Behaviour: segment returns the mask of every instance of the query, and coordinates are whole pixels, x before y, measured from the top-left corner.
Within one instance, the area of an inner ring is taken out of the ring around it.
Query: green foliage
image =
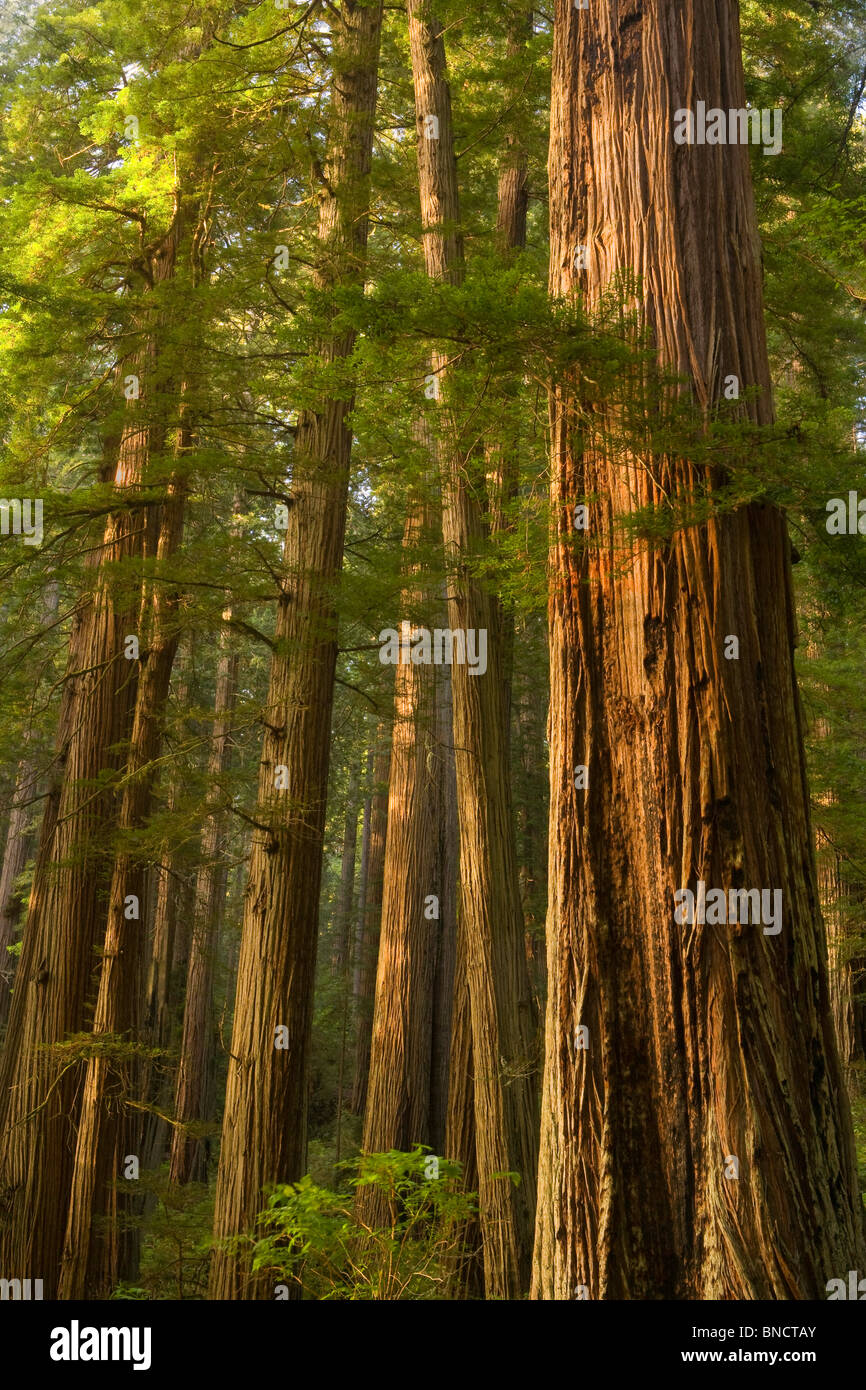
[[[297,1184],[274,1188],[259,1222],[268,1232],[255,1243],[254,1268],[272,1275],[274,1283],[299,1286],[305,1297],[322,1300],[439,1300],[448,1298],[449,1281],[462,1259],[462,1228],[475,1212],[474,1197],[461,1191],[459,1164],[439,1158],[437,1176],[424,1176],[433,1169],[422,1145],[409,1152],[392,1151],[364,1156],[340,1166],[348,1175],[347,1190],[337,1192],[316,1185],[308,1175]],[[354,1201],[356,1192],[369,1187],[381,1196],[385,1222],[373,1227],[358,1217]]]
[[[126,1218],[127,1227],[141,1232],[141,1266],[138,1285],[119,1284],[112,1293],[112,1298],[122,1300],[204,1300],[206,1296],[212,1238],[213,1196],[203,1184],[192,1183],[182,1186],[169,1183],[166,1173],[142,1172],[135,1182],[119,1182],[118,1186],[139,1198],[139,1210]]]

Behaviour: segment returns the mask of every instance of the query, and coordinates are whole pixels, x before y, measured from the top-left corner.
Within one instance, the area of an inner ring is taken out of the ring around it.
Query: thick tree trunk
[[[106,883],[106,833],[116,802],[109,775],[117,773],[134,700],[137,664],[124,658],[124,637],[136,631],[138,614],[129,597],[116,604],[108,574],[140,557],[146,528],[145,510],[133,503],[109,517],[100,550],[93,555],[94,591],[83,601],[74,621],[59,719],[55,780],[47,799],[18,974],[0,1072],[0,1187],[6,1211],[0,1230],[0,1267],[12,1277],[42,1278],[46,1297],[55,1297],[66,1223],[66,1206],[73,1156],[68,1140],[80,1088],[76,1062],[57,1054],[57,1046],[82,1030],[93,975],[97,922],[103,918]],[[160,447],[161,431],[147,393],[148,372],[156,365],[154,339],[128,364],[143,383],[141,399],[129,407],[122,438],[107,445],[108,456],[116,450],[116,463],[106,464],[105,474],[120,492],[134,494],[142,482],[150,452]],[[172,277],[177,243],[174,227],[151,258],[150,279],[155,285]]]
[[[466,558],[476,553],[483,534],[482,517],[470,476],[475,460],[461,457],[455,430],[446,430],[439,452],[443,495],[443,533],[449,572],[449,627],[487,633],[487,674],[476,677],[465,663],[453,667],[454,738],[460,837],[461,900],[467,938],[466,955],[472,1022],[477,1167],[487,1295],[492,1298],[517,1296],[526,1289],[531,1253],[536,1155],[535,1026],[525,958],[510,795],[508,745],[507,629],[500,604],[469,572]],[[463,273],[456,163],[442,29],[425,0],[408,0],[409,31],[415,93],[419,178],[425,261],[430,279],[459,282]],[[435,357],[434,369],[444,385],[447,377],[445,358]],[[437,138],[430,138],[429,115],[437,118]],[[497,1174],[519,1172],[518,1184]]]
[[[581,402],[579,385],[564,383],[552,393],[551,719],[551,786],[547,1044],[534,1294],[546,1299],[571,1299],[581,1287],[593,1298],[823,1298],[827,1280],[865,1263],[850,1118],[834,1034],[812,842],[793,651],[795,626],[786,525],[778,510],[755,504],[676,530],[667,542],[641,543],[621,523],[640,508],[678,506],[718,488],[720,472],[682,458],[634,455],[606,444],[611,409]],[[552,294],[582,292],[594,307],[620,271],[641,276],[644,297],[637,309],[662,365],[688,381],[695,412],[714,412],[727,376],[740,378],[740,419],[769,423],[772,403],[763,325],[760,257],[746,148],[676,144],[673,113],[699,101],[724,110],[745,108],[737,7],[733,0],[623,0],[582,10],[557,0],[550,156]],[[761,925],[676,924],[674,893],[716,889],[777,890],[782,894],[781,931],[766,935]],[[573,505],[585,501],[591,522],[586,542],[574,545]],[[726,659],[727,637],[739,640],[739,659]]]
[[[214,1029],[213,1010],[213,968],[225,894],[225,873],[220,858],[224,833],[223,789],[221,783],[231,761],[231,727],[237,688],[238,660],[228,625],[232,609],[224,611],[216,679],[213,726],[208,764],[209,809],[201,840],[201,861],[196,877],[195,900],[174,1115],[178,1125],[173,1128],[169,1171],[170,1181],[181,1184],[207,1180],[207,1149],[202,1139],[185,1127],[207,1119],[208,1081]]]
[[[343,393],[324,399],[318,412],[302,412],[296,434],[283,583],[266,713],[257,810],[246,898],[215,1213],[216,1241],[252,1230],[268,1182],[298,1180],[305,1170],[308,1072],[336,646],[336,617],[333,588],[342,566],[352,435],[347,421],[353,402]],[[331,144],[321,198],[319,231],[323,259],[317,278],[322,288],[361,286],[365,278],[369,176],[378,75],[381,4],[357,5],[344,0],[334,31],[335,80],[331,100]],[[269,1298],[273,1292],[266,1279],[251,1276],[246,1259],[226,1245],[218,1245],[212,1264],[212,1298]],[[353,352],[355,333],[344,329],[320,345],[321,358],[337,364]]]
[[[366,1102],[382,904],[388,809],[388,790],[391,758],[390,729],[382,722],[377,729],[372,768],[372,787],[368,803],[369,813],[365,812],[364,843],[362,850],[363,903],[359,909],[353,977],[354,1011],[355,1016],[354,1079],[351,1106],[352,1114],[363,1115]]]

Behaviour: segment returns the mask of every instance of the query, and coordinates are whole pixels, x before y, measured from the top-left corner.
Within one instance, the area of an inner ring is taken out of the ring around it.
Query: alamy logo
[[[677,109],[674,115],[674,139],[676,144],[723,145],[763,144],[765,156],[778,155],[782,147],[782,108],[763,109],[745,108],[725,110],[718,108],[707,110],[705,101],[697,101],[695,113],[686,108]]]
[[[379,659],[382,664],[467,664],[471,675],[483,675],[487,668],[487,630],[449,630],[418,628],[404,620],[401,624],[401,633],[389,628],[381,631],[378,638],[380,645]]]
[[[69,1327],[55,1327],[51,1332],[50,1358],[56,1361],[132,1361],[134,1370],[148,1370],[151,1364],[151,1328],[144,1328],[79,1326],[78,1320],[72,1320]]]
[[[43,500],[25,498],[23,499],[0,499],[0,535],[7,536],[11,534],[22,537],[25,545],[41,545],[43,538]]]
[[[843,1278],[835,1278],[828,1281],[826,1287],[829,1301],[849,1300],[854,1301],[866,1301],[866,1278],[858,1279],[859,1271],[849,1269],[847,1287]]]
[[[16,1279],[0,1279],[0,1301],[12,1300],[16,1301],[43,1300],[43,1279],[34,1280],[26,1279],[22,1280]]]
[[[782,889],[756,889],[707,889],[704,881],[698,881],[696,894],[689,889],[678,889],[674,895],[674,919],[677,924],[738,925],[763,924],[764,935],[776,935],[781,931]]]
[[[847,501],[842,498],[832,498],[826,504],[826,510],[830,513],[826,522],[826,531],[832,535],[849,535],[866,534],[866,498],[861,500],[856,491],[849,491]]]

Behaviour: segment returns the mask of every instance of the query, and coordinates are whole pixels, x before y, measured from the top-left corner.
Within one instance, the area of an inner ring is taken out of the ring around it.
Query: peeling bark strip
[[[256,821],[269,827],[254,834],[246,893],[230,1063],[227,1084],[214,1226],[216,1241],[252,1230],[266,1183],[297,1181],[305,1171],[308,1074],[331,716],[337,647],[334,584],[342,566],[352,437],[348,419],[353,403],[345,395],[324,397],[316,411],[303,411],[297,429],[282,583],[266,712]],[[319,288],[362,285],[365,276],[369,184],[382,12],[381,1],[358,5],[345,0],[334,20],[334,80],[330,111],[331,140],[320,205],[318,233],[322,252]],[[270,1298],[274,1292],[266,1279],[252,1277],[244,1256],[219,1243],[212,1264],[210,1294],[213,1299]],[[325,335],[319,354],[327,363],[349,359],[355,346],[353,330]],[[274,1048],[275,1028],[287,1029],[287,1048]],[[285,768],[285,791],[275,790],[275,768]]]
[[[549,998],[534,1297],[568,1299],[584,1284],[593,1298],[819,1298],[828,1280],[865,1263],[850,1118],[833,1030],[804,769],[800,707],[793,669],[794,623],[786,526],[781,513],[757,504],[679,532],[657,548],[623,539],[620,522],[633,511],[717,481],[684,459],[655,458],[651,470],[630,455],[575,449],[572,425],[580,388],[575,382],[552,392],[551,715]],[[672,137],[672,114],[695,98],[726,109],[745,106],[736,3],[729,0],[617,0],[576,11],[570,0],[558,0],[553,69],[551,148],[551,292],[559,296],[575,290],[574,248],[587,248],[580,282],[592,307],[620,270],[638,273],[643,283],[642,317],[662,365],[686,376],[699,407],[718,403],[729,374],[759,393],[740,415],[767,424],[773,414],[762,314],[760,255],[746,148],[677,145]],[[728,889],[757,884],[784,890],[783,932],[673,922],[673,893],[700,881]],[[588,498],[592,546],[574,549],[570,527],[573,503]],[[725,636],[739,635],[740,660],[724,660]],[[588,767],[587,789],[576,788],[575,765]]]

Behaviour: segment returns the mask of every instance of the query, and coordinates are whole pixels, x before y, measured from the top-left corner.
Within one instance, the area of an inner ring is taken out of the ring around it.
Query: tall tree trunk
[[[360,778],[360,769],[354,762],[350,771],[347,793],[340,880],[336,906],[331,959],[331,970],[334,975],[345,977],[350,952],[349,948],[355,887],[355,877],[358,819],[358,793]]]
[[[8,951],[13,942],[16,929],[23,910],[23,902],[16,888],[17,880],[25,868],[32,843],[31,825],[33,814],[32,800],[36,794],[37,771],[35,764],[28,756],[20,761],[17,771],[0,872],[0,1030],[5,1026],[11,1002],[15,971],[15,961]],[[25,740],[29,742],[29,729],[25,734]]]
[[[436,927],[437,947],[433,1002],[433,1041],[431,1062],[430,1115],[430,1143],[438,1154],[444,1152],[446,1142],[454,1003],[458,921],[457,914],[457,888],[459,873],[459,832],[457,819],[456,772],[453,736],[453,711],[452,688],[449,668],[444,666],[438,670],[434,697],[436,774],[438,785],[438,842],[437,846],[439,917]]]
[[[821,829],[816,828],[816,850],[819,896],[827,933],[828,957],[828,986],[841,1062],[847,1072],[857,1058],[857,1043],[854,1001],[854,976],[848,936],[848,911],[850,894],[843,875],[841,857]]]
[[[292,495],[263,742],[258,801],[245,907],[231,1053],[227,1085],[214,1229],[217,1242],[252,1229],[267,1182],[298,1180],[305,1169],[308,1071],[336,647],[334,585],[342,565],[352,438],[348,420],[353,404],[346,391],[323,399],[319,411],[303,411],[297,426],[292,473]],[[334,81],[331,98],[331,141],[320,199],[318,284],[324,289],[362,285],[365,277],[369,184],[381,25],[381,3],[359,5],[343,0],[334,30]],[[245,1258],[227,1244],[219,1244],[212,1263],[211,1298],[270,1297],[268,1280],[252,1276]],[[337,327],[319,346],[320,356],[329,363],[345,362],[354,350],[355,332]]]
[[[0,868],[0,1030],[6,1027],[14,984],[16,960],[9,952],[25,903],[16,884],[26,865],[35,840],[34,828],[42,809],[36,758],[33,743],[33,727],[29,722],[22,731],[22,755],[16,773]],[[56,580],[49,580],[44,591],[42,606],[42,623],[51,626],[56,615],[59,601],[59,589]],[[32,695],[35,701],[38,693],[35,689]]]
[[[335,1165],[339,1165],[342,1158],[342,1129],[346,1095],[346,1068],[353,988],[354,955],[353,910],[355,895],[355,877],[359,807],[358,798],[360,779],[360,767],[354,761],[349,773],[339,891],[336,912],[336,927],[332,950],[331,969],[340,981],[340,1041],[337,1088],[335,1138]]]
[[[435,978],[441,905],[439,847],[440,780],[436,757],[435,668],[407,662],[396,665],[384,879],[372,1039],[362,1147],[367,1154],[431,1143],[431,1101]],[[423,585],[419,549],[431,536],[433,513],[429,505],[419,502],[410,507],[403,538],[406,579],[400,602],[400,614],[425,612],[430,598]],[[357,1208],[366,1221],[375,1224],[385,1211],[380,1192],[371,1187],[358,1189]]]
[[[366,1102],[383,890],[388,808],[388,791],[391,756],[390,730],[383,721],[377,727],[372,767],[372,784],[369,802],[369,817],[365,813],[364,843],[362,850],[364,897],[359,909],[353,977],[355,1028],[355,1065],[351,1109],[354,1114],[363,1115]]]
[[[833,1029],[793,662],[795,625],[786,521],[776,509],[755,503],[676,530],[667,542],[643,543],[621,524],[638,509],[685,505],[724,478],[703,463],[610,446],[611,407],[582,403],[578,383],[564,382],[552,390],[551,765],[547,1044],[534,1287],[535,1297],[629,1299],[824,1298],[826,1281],[865,1262],[849,1112]],[[740,145],[679,146],[673,139],[674,113],[699,100],[709,108],[746,108],[735,0],[623,0],[582,10],[558,0],[555,25],[551,144],[551,291],[556,297],[581,289],[592,308],[622,271],[641,276],[644,298],[634,306],[663,367],[689,382],[679,400],[710,417],[729,375],[740,381],[739,419],[770,423],[772,403],[762,312],[761,269],[747,150]],[[702,882],[709,889],[763,889],[782,892],[781,932],[751,925],[676,924],[674,894]],[[589,539],[576,547],[571,527],[574,502],[589,506]],[[579,247],[585,248],[586,270],[575,269]]]
[[[140,400],[130,404],[121,439],[108,442],[104,479],[134,499],[108,518],[101,547],[92,557],[93,592],[83,600],[74,621],[58,726],[55,779],[46,803],[18,974],[0,1072],[0,1186],[6,1217],[0,1225],[0,1266],[12,1276],[42,1278],[46,1297],[55,1297],[66,1223],[66,1203],[73,1157],[68,1141],[70,1122],[77,1114],[79,1085],[75,1060],[58,1056],[57,1046],[83,1029],[93,973],[96,923],[103,917],[107,872],[105,835],[116,801],[109,775],[117,773],[135,694],[136,664],[124,658],[124,637],[136,631],[138,613],[128,595],[115,601],[110,574],[140,557],[146,526],[145,509],[134,502],[151,452],[159,448],[162,431],[145,383],[155,367],[156,343],[153,336],[137,356],[126,363],[145,384]],[[150,258],[149,279],[154,286],[172,277],[177,252],[174,227]]]
[[[210,1057],[213,1037],[213,968],[225,894],[225,874],[220,859],[225,826],[222,780],[229,766],[231,754],[231,727],[237,689],[238,657],[228,625],[231,608],[224,610],[216,678],[213,726],[208,764],[208,813],[201,839],[201,860],[196,879],[194,911],[174,1112],[178,1125],[173,1129],[169,1176],[172,1183],[205,1182],[207,1177],[207,1149],[201,1137],[187,1131],[188,1124],[205,1121]]]
[[[536,1005],[542,1013],[546,992],[546,961],[544,929],[547,894],[547,855],[546,826],[549,798],[546,740],[547,700],[539,697],[539,684],[534,664],[538,640],[534,616],[521,624],[518,640],[522,658],[514,676],[513,742],[512,763],[521,899],[526,932],[526,953]]]
[[[167,1060],[182,1030],[182,1013],[176,1001],[183,997],[195,900],[195,887],[189,845],[178,849],[167,842],[162,846],[158,863],[152,869],[147,902],[153,901],[153,920],[145,995],[144,1040],[159,1054],[145,1061],[143,1093],[149,1107],[143,1143],[142,1169],[159,1170],[169,1151],[169,1125],[164,1116],[170,1112],[176,1088],[175,1070]],[[186,711],[193,703],[193,646],[189,635],[181,644],[173,667],[173,683],[177,683],[174,703],[178,711]],[[177,811],[180,804],[186,772],[183,761],[174,756],[165,797],[166,810],[171,814]]]
[[[477,1182],[472,1064],[471,1014],[466,969],[465,925],[460,921],[457,928],[455,987],[451,1019],[450,1070],[447,1103],[445,1153],[461,1165],[464,1190],[473,1191]],[[505,120],[505,147],[500,163],[497,205],[497,243],[506,262],[525,247],[528,198],[527,153],[521,137],[519,117],[510,111]],[[491,533],[508,531],[513,524],[510,509],[517,493],[519,476],[515,451],[495,439],[487,449],[487,488]],[[455,1298],[483,1296],[483,1267],[480,1226],[476,1218],[462,1224],[458,1245],[459,1256],[454,1265],[452,1291]],[[504,648],[503,653],[504,705],[510,716],[514,628],[512,616],[503,614]],[[531,15],[513,22],[508,38],[507,55],[512,60],[525,51],[525,38],[531,30]],[[454,819],[456,832],[456,775],[452,741],[445,816]],[[502,396],[510,396],[514,383],[504,382],[497,384]],[[527,899],[521,882],[521,909]]]
[[[484,463],[462,456],[455,429],[440,442],[445,550],[449,571],[449,627],[487,632],[487,674],[477,678],[461,663],[453,668],[454,737],[460,836],[461,903],[467,938],[466,956],[471,1009],[477,1166],[487,1294],[492,1298],[517,1297],[527,1286],[531,1252],[537,1139],[534,1075],[535,1024],[525,958],[510,795],[508,756],[508,683],[505,663],[506,632],[501,605],[470,573],[468,558],[477,552],[484,529],[470,474]],[[409,0],[408,11],[418,137],[418,161],[425,262],[430,279],[459,282],[463,273],[456,163],[442,29],[426,0]],[[433,367],[443,385],[447,376],[445,359],[437,355]],[[430,115],[438,120],[437,138],[428,138]],[[521,1175],[518,1184],[500,1175],[515,1171]]]
[[[129,1194],[117,1190],[127,1156],[141,1160],[144,1123],[140,1111],[130,1114],[129,1103],[141,1101],[141,1071],[133,1048],[141,1040],[143,929],[148,867],[129,845],[131,836],[143,827],[149,812],[172,667],[178,640],[176,622],[179,594],[159,573],[179,547],[183,527],[186,481],[177,473],[169,482],[167,499],[162,506],[156,553],[156,578],[140,623],[141,663],[131,740],[118,824],[121,839],[112,877],[99,987],[93,1029],[93,1044],[85,1074],[59,1291],[61,1299],[106,1298],[119,1279],[128,1277],[135,1243],[128,1224]],[[180,451],[189,449],[191,441],[185,429]]]
[[[476,1192],[478,1179],[475,1146],[474,1086],[472,1056],[472,1027],[466,955],[467,944],[465,932],[458,926],[455,957],[455,980],[449,1060],[449,1084],[445,1147],[446,1157],[461,1164],[461,1184],[465,1192]],[[481,1230],[477,1216],[462,1222],[455,1238],[455,1256],[451,1267],[450,1292],[455,1299],[484,1297],[484,1275]]]

